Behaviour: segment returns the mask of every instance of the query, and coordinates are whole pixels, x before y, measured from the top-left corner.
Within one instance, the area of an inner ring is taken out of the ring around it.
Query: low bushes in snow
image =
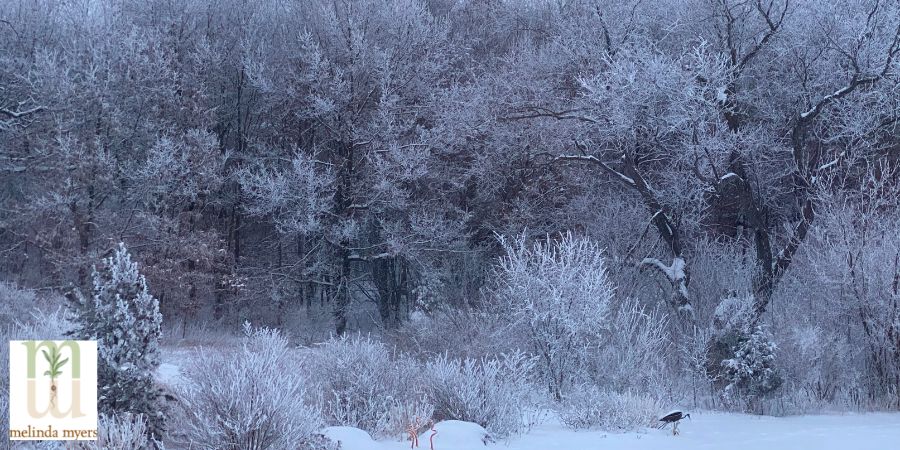
[[[560,418],[565,425],[573,429],[597,428],[601,429],[626,431],[648,426],[654,424],[657,415],[661,409],[659,403],[647,395],[627,392],[623,393],[612,392],[601,390],[595,387],[587,387],[577,391],[563,400],[559,412]]]
[[[443,355],[427,362],[425,366],[426,388],[430,399],[435,405],[434,418],[439,421],[453,419],[478,423],[495,435],[505,436],[524,428],[526,414],[533,404],[534,386],[531,382],[531,374],[534,368],[534,360],[518,352],[493,359],[453,359]]]
[[[96,441],[83,443],[77,448],[88,450],[132,450],[152,448],[153,442],[148,439],[147,419],[141,415],[134,415],[127,413],[123,413],[113,416],[101,415],[98,422],[98,429],[99,435]]]
[[[661,385],[659,375],[665,372],[664,361],[660,356],[669,350],[666,316],[657,309],[644,308],[635,300],[627,299],[614,307],[610,315],[609,330],[605,337],[604,344],[597,354],[587,359],[584,377],[591,384],[613,390],[622,391],[628,390],[645,392]]]
[[[64,339],[65,332],[69,325],[64,316],[62,308],[48,312],[38,309],[31,309],[29,314],[22,313],[15,317],[13,322],[0,322],[0,366],[4,372],[0,377],[0,436],[9,436],[9,373],[7,367],[9,367],[9,341],[13,340],[48,339]],[[0,310],[8,305],[7,301],[13,301],[17,297],[7,296],[11,292],[24,292],[22,291],[13,291],[7,285],[7,291],[0,290]],[[22,310],[28,312],[27,308]],[[33,304],[28,306],[33,308]]]
[[[303,402],[307,392],[306,379],[298,361],[291,357],[287,339],[276,330],[264,329],[253,329],[246,327],[246,336],[241,348],[228,355],[199,353],[192,366],[185,371],[184,381],[178,388],[185,419],[186,438],[194,449],[291,450],[301,448],[312,448],[322,421],[318,411]]]
[[[534,385],[531,381],[535,360],[519,352],[493,358],[457,359],[444,354],[421,363],[405,355],[393,352],[383,343],[359,335],[332,339],[316,349],[309,361],[310,378],[316,380],[315,388],[325,421],[330,425],[352,426],[365,430],[374,436],[395,438],[407,435],[409,429],[424,430],[430,422],[453,419],[475,422],[497,435],[507,435],[527,427],[527,415],[534,403]]]
[[[777,347],[772,340],[770,334],[761,327],[757,326],[736,348],[733,357],[722,361],[725,379],[728,383],[723,390],[723,397],[729,400],[736,398],[743,398],[748,404],[748,408],[753,408],[760,398],[769,395],[780,387],[783,381],[774,364]]]
[[[37,302],[37,298],[34,292],[29,290],[19,289],[16,284],[5,282],[0,282],[0,315],[0,326],[5,326],[17,323],[22,317],[26,317],[35,307]]]
[[[367,431],[376,437],[385,436],[395,437],[402,434],[410,423],[404,423],[412,416],[414,424],[416,416],[423,425],[430,419],[430,408],[424,394],[418,363],[413,359],[393,354],[383,343],[358,335],[334,338],[321,345],[313,352],[308,365],[310,379],[315,381],[314,391],[319,395],[325,421],[330,425],[353,426]]]

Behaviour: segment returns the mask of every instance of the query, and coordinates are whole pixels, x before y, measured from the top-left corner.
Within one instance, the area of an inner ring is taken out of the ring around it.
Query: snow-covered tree
[[[528,350],[539,358],[538,365],[551,394],[559,400],[585,364],[603,344],[603,335],[606,329],[609,305],[615,291],[608,280],[601,249],[592,241],[566,234],[554,240],[549,237],[531,244],[522,236],[511,242],[502,242],[507,255],[501,261],[498,271],[499,285],[496,292],[499,316],[524,337]]]
[[[724,387],[723,396],[728,400],[744,400],[750,409],[757,405],[757,400],[770,394],[780,387],[783,380],[776,368],[775,363],[777,347],[772,340],[772,336],[760,326],[756,326],[749,335],[738,344],[733,357],[722,361],[725,380],[729,383]]]
[[[70,311],[75,327],[70,333],[75,339],[98,340],[98,404],[100,411],[106,414],[124,413],[141,414],[146,417],[149,434],[159,437],[164,428],[164,418],[160,402],[161,391],[154,385],[153,373],[159,365],[159,345],[162,317],[159,311],[158,300],[150,294],[145,278],[139,273],[137,263],[133,261],[124,244],[120,243],[111,257],[104,259],[102,267],[93,269],[93,291],[89,297],[78,293],[70,297]]]
[[[759,405],[758,400],[776,390],[782,384],[782,378],[775,365],[777,347],[771,334],[761,326],[753,323],[753,306],[755,302],[753,296],[730,293],[719,304],[716,309],[709,341],[706,350],[707,375],[716,382],[721,391],[722,399],[729,403],[736,404],[742,402],[749,410]]]

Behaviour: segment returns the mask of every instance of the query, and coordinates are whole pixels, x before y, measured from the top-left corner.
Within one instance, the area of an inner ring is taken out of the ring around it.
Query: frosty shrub
[[[410,358],[395,355],[382,343],[360,335],[345,336],[330,339],[315,349],[309,363],[310,379],[315,381],[315,392],[320,393],[324,419],[330,425],[352,426],[365,430],[374,436],[395,437],[404,430],[396,430],[397,424],[403,421],[402,417],[421,412],[420,422],[425,423],[431,418],[423,416],[430,411],[423,392],[418,363]],[[401,416],[393,419],[389,414],[395,412]]]
[[[144,276],[139,273],[137,265],[132,259],[124,244],[120,243],[111,257],[104,259],[102,268],[92,270],[93,289],[89,298],[77,293],[71,297],[70,308],[75,327],[70,334],[76,339],[98,341],[98,405],[100,412],[108,414],[124,413],[143,414],[147,420],[147,431],[158,438],[162,436],[165,419],[160,400],[161,392],[154,384],[153,373],[159,365],[159,345],[162,317],[160,313],[158,300],[151,295]]]
[[[640,390],[645,391],[653,386],[658,380],[654,378],[664,372],[664,356],[669,349],[670,341],[668,337],[666,316],[658,309],[646,309],[635,300],[627,300],[616,306],[610,316],[609,331],[606,344],[601,350],[596,358],[589,360],[590,368],[588,376],[594,385],[607,387],[618,391],[629,390]]]
[[[98,423],[98,439],[94,441],[81,443],[78,449],[91,450],[133,450],[151,448],[152,443],[148,438],[147,422],[143,416],[124,413],[114,416],[100,415]]]
[[[425,367],[426,386],[429,397],[435,406],[434,417],[436,421],[453,419],[478,423],[497,436],[506,436],[524,428],[526,414],[534,405],[533,398],[534,388],[530,375],[533,370],[535,360],[519,352],[490,359],[454,359],[442,355],[428,362]]]
[[[582,429],[596,428],[613,431],[626,431],[648,426],[654,423],[660,408],[660,404],[649,395],[630,392],[620,393],[604,391],[594,387],[585,387],[574,392],[563,400],[559,412],[560,418],[567,427],[577,430]]]
[[[9,423],[8,418],[9,368],[9,340],[16,340],[48,339],[60,340],[65,338],[65,333],[71,325],[66,320],[62,309],[53,310],[49,312],[34,308],[26,317],[19,316],[14,323],[0,325],[0,371],[0,409],[2,413],[0,417],[0,436],[8,436],[8,429]]]
[[[379,425],[380,431],[380,435],[391,438],[395,438],[399,437],[403,439],[407,438],[409,430],[414,428],[420,434],[430,426],[432,418],[434,414],[434,405],[426,398],[422,397],[418,397],[414,399],[395,399],[389,407],[383,419]]]
[[[799,413],[825,410],[829,404],[842,401],[841,396],[846,394],[845,390],[853,388],[854,384],[859,383],[862,376],[861,371],[847,369],[853,362],[852,358],[860,356],[847,341],[845,337],[816,323],[794,325],[788,329],[779,329],[779,353],[791,356],[779,360],[778,366],[785,379],[793,380],[791,389],[786,389],[785,395],[792,404],[790,413]],[[787,381],[784,387],[788,387]]]
[[[65,312],[61,309],[46,311],[34,308],[26,318],[20,318],[15,323],[0,325],[0,338],[4,344],[0,346],[0,360],[3,364],[4,376],[0,377],[0,387],[4,387],[4,392],[8,391],[6,387],[8,381],[8,354],[9,350],[8,341],[13,340],[51,339],[56,340],[65,339],[66,331],[70,329],[71,325],[66,319]]]
[[[50,339],[61,340],[66,339],[66,334],[72,328],[72,324],[66,316],[66,311],[62,307],[48,311],[37,309],[33,310],[27,319],[16,323],[14,327],[16,339],[20,340],[43,339]]]
[[[772,336],[759,325],[754,325],[751,319],[754,296],[732,294],[723,299],[716,308],[710,343],[708,349],[707,368],[709,377],[715,380],[721,391],[721,397],[727,404],[736,405],[742,404],[747,409],[756,410],[760,405],[758,400],[770,394],[780,387],[782,383],[781,375],[775,368],[775,352],[777,348],[772,340]]]
[[[182,424],[190,448],[248,450],[289,450],[311,448],[321,424],[321,417],[316,409],[304,403],[306,384],[297,360],[291,357],[287,339],[276,330],[247,328],[241,347],[232,354],[225,355],[201,350],[184,375],[185,381],[177,387],[186,422]]]
[[[56,340],[64,339],[67,331],[71,329],[71,323],[66,319],[64,310],[61,306],[37,305],[35,294],[31,291],[18,289],[15,285],[7,283],[0,283],[0,337],[3,343],[0,347],[0,359],[4,376],[0,376],[0,385],[5,393],[9,390],[5,388],[8,382],[8,341],[13,340],[51,339]]]
[[[445,353],[452,357],[464,358],[468,357],[479,358],[496,354],[508,350],[510,343],[499,329],[505,325],[496,320],[496,315],[474,308],[437,307],[427,313],[417,310],[392,334],[393,340],[402,351],[413,354]]]
[[[548,238],[530,245],[522,236],[514,242],[502,241],[506,255],[501,260],[498,270],[499,285],[496,291],[499,317],[507,322],[516,335],[523,336],[527,350],[539,358],[538,367],[544,382],[556,400],[561,399],[569,384],[584,371],[587,360],[595,356],[604,343],[610,301],[614,291],[607,277],[601,249],[596,243],[567,234],[556,240]]]
[[[35,307],[36,301],[36,297],[33,291],[19,289],[14,283],[0,282],[0,326],[13,324],[19,321],[23,316],[27,316],[30,311]]]

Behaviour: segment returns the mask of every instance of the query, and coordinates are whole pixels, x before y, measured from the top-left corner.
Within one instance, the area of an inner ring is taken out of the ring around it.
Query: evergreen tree
[[[164,417],[160,402],[161,392],[153,383],[153,373],[159,365],[159,344],[162,317],[160,313],[158,300],[149,293],[146,280],[139,272],[124,244],[120,243],[114,254],[103,260],[103,267],[93,269],[93,292],[89,298],[79,293],[72,298],[70,309],[76,328],[69,333],[77,339],[98,341],[98,404],[100,412],[108,415],[123,412],[146,415],[148,432],[159,438],[164,428]]]
[[[749,408],[753,407],[757,400],[773,392],[781,386],[782,379],[774,365],[777,347],[772,340],[771,335],[758,325],[735,349],[733,357],[722,361],[725,379],[728,383],[723,391],[727,399],[735,396],[745,399]]]

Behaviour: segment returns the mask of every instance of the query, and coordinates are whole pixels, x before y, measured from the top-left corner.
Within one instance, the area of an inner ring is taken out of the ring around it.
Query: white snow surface
[[[691,412],[691,419],[681,421],[679,437],[671,435],[671,425],[663,430],[649,428],[637,432],[617,433],[598,431],[572,431],[554,423],[537,426],[528,434],[485,445],[481,443],[483,429],[476,424],[454,421],[442,422],[434,426],[439,432],[434,438],[434,450],[475,450],[479,449],[514,450],[587,450],[592,449],[617,450],[723,450],[849,450],[887,450],[900,448],[900,413],[880,413],[776,417],[735,414]],[[348,427],[330,427],[323,432],[328,436],[342,441],[341,450],[398,450],[411,448],[408,441],[375,441],[363,431]],[[420,449],[430,449],[428,430],[420,437]]]
[[[389,443],[383,443],[375,441],[366,431],[357,428],[345,426],[335,426],[322,429],[322,434],[329,439],[340,444],[340,450],[367,449],[373,450],[382,448],[387,449]]]
[[[156,371],[156,380],[166,385],[173,386],[179,384],[182,380],[182,376],[180,367],[174,364],[168,363],[161,363]]]
[[[439,422],[419,436],[419,449],[430,449],[433,441],[435,450],[465,450],[486,448],[486,442],[490,442],[492,447],[496,447],[486,430],[476,423],[453,420]],[[341,450],[397,450],[411,448],[408,440],[403,442],[395,441],[376,441],[365,431],[353,427],[337,426],[325,428],[321,433],[333,441],[339,442]]]
[[[455,420],[441,421],[434,425],[433,430],[437,432],[433,437],[435,449],[448,450],[463,450],[485,448],[487,443],[493,443],[494,441],[486,430],[479,425],[474,423]],[[432,431],[428,430],[419,437],[420,448],[430,449]]]

